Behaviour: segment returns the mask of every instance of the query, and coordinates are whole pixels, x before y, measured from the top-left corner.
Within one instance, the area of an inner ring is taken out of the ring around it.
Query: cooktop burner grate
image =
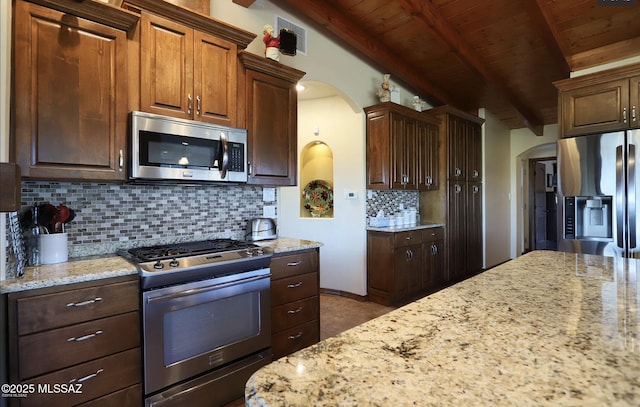
[[[169,259],[206,254],[256,247],[256,244],[249,242],[230,239],[215,239],[213,240],[199,241],[144,247],[129,249],[128,252],[143,262]]]

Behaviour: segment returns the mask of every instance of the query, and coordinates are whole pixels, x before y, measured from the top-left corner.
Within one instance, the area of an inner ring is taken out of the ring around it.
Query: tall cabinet
[[[449,282],[458,281],[482,271],[483,267],[482,202],[482,146],[481,127],[485,120],[449,106],[440,106],[424,113],[440,120],[439,132],[441,165],[440,170],[442,177],[441,182],[447,186],[440,191],[430,192],[421,197],[421,213],[423,218],[436,222],[446,223],[446,269],[445,280]]]

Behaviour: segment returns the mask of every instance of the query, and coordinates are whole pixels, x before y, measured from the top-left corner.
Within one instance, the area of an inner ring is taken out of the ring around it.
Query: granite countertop
[[[640,406],[640,261],[635,260],[547,251],[536,251],[525,255],[274,362],[262,368],[249,379],[246,389],[246,406],[489,406]]]
[[[367,229],[368,231],[391,232],[391,233],[407,231],[424,229],[440,227],[444,227],[446,225],[439,223],[430,223],[426,224],[419,224],[410,226],[388,227],[376,227],[368,226]]]
[[[24,276],[0,281],[0,294],[67,284],[96,280],[139,273],[136,266],[120,256],[113,254],[72,259],[67,262],[55,264],[26,267]],[[279,238],[274,240],[254,242],[263,246],[270,246],[274,248],[274,253],[278,253],[320,247],[322,243],[300,239],[290,238]]]

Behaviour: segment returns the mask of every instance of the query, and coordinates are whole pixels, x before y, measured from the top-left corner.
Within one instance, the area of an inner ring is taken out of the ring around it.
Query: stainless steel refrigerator
[[[640,258],[640,249],[637,237],[639,222],[637,215],[639,170],[636,160],[640,157],[640,129],[560,139],[558,145],[558,250],[563,251],[621,257]]]

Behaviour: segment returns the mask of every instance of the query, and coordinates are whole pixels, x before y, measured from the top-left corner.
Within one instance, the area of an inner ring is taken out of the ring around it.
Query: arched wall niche
[[[305,218],[333,218],[334,214],[333,202],[335,197],[334,185],[334,163],[333,152],[330,146],[323,141],[317,140],[307,144],[302,150],[300,158],[300,181],[299,185],[300,189],[300,217]]]

